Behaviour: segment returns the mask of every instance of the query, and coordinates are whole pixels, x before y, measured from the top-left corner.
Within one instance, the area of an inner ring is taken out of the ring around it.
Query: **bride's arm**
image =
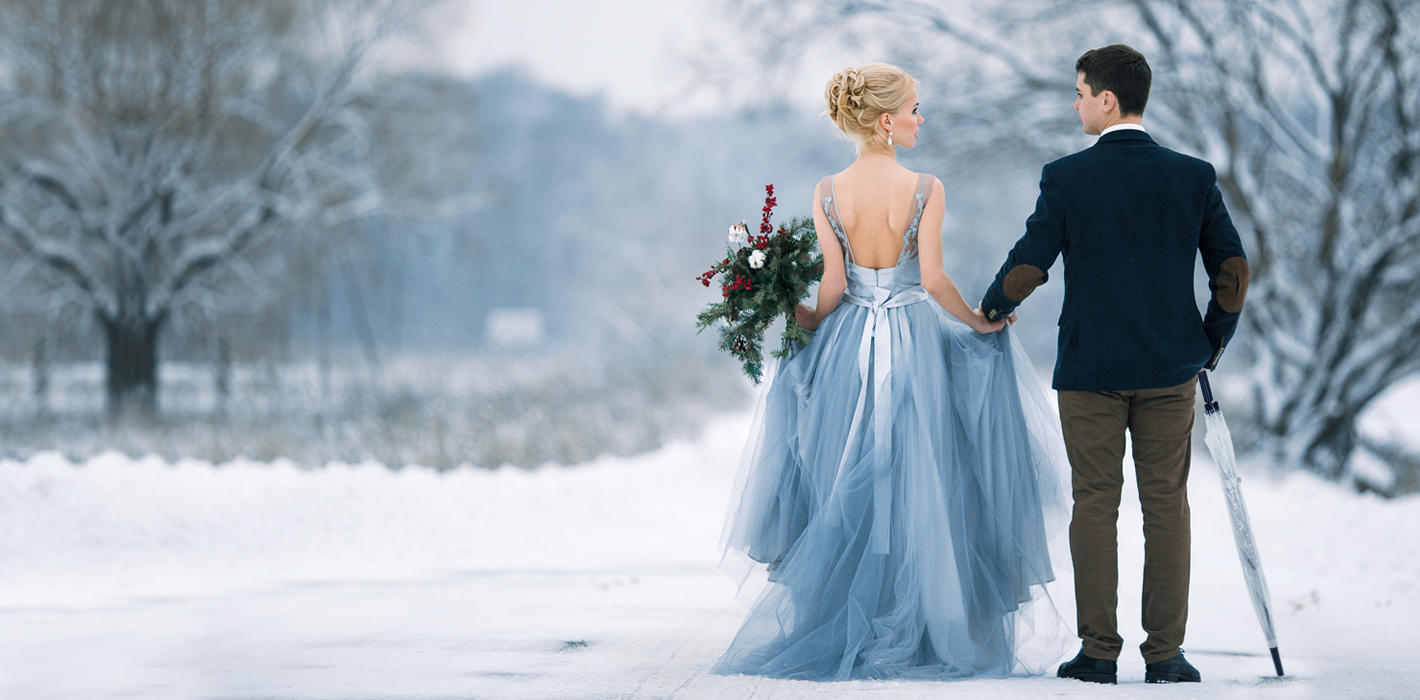
[[[945,210],[945,192],[940,182],[934,176],[932,190],[919,226],[918,244],[922,286],[937,302],[942,308],[980,333],[990,333],[998,331],[1005,325],[1005,319],[992,323],[985,320],[984,316],[969,306],[952,280],[946,273],[943,264],[943,250],[941,233]]]
[[[816,187],[813,207],[815,230],[824,261],[824,273],[819,283],[816,309],[811,309],[800,303],[796,310],[796,320],[808,330],[816,330],[819,324],[837,307],[846,288],[846,273],[842,248],[821,206],[821,197]]]

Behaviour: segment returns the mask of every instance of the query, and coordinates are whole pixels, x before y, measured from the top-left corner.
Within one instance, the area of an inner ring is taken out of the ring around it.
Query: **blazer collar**
[[[1100,136],[1096,144],[1117,142],[1134,141],[1141,141],[1153,144],[1155,143],[1151,136],[1146,132],[1133,129],[1122,129]]]

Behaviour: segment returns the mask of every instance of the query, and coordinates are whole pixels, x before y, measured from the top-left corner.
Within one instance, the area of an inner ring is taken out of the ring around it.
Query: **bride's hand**
[[[795,309],[795,318],[799,325],[810,331],[816,330],[818,324],[815,318],[815,311],[800,302]]]
[[[969,325],[977,332],[984,335],[998,332],[1004,328],[1007,322],[1004,318],[994,322],[988,321],[979,307],[972,310],[974,321]]]

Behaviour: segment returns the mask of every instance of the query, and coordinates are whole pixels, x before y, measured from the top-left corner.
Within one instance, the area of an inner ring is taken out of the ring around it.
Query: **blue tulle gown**
[[[1064,478],[1068,473],[1057,419],[1037,375],[1010,330],[983,336],[949,315],[921,288],[916,235],[932,179],[922,175],[917,188],[917,209],[895,267],[878,270],[857,266],[835,206],[832,178],[821,184],[822,205],[845,253],[848,283],[842,302],[821,324],[811,343],[776,368],[761,398],[727,516],[723,567],[754,600],[746,622],[713,670],[793,679],[954,678],[1039,673],[1061,657],[1073,640],[1045,592],[1054,577],[1049,544],[1065,516]]]

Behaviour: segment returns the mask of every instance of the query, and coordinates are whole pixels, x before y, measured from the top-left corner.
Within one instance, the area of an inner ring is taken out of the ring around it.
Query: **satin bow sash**
[[[870,552],[877,554],[889,553],[892,494],[890,452],[893,409],[891,390],[892,354],[891,349],[892,328],[888,310],[926,301],[930,298],[923,287],[917,285],[903,289],[894,294],[885,288],[877,286],[870,288],[874,297],[870,300],[846,292],[842,298],[843,302],[867,308],[869,312],[865,324],[858,355],[861,387],[843,457],[838,470],[841,475],[849,459],[866,405],[870,361],[873,369],[874,424],[873,428],[874,492],[874,519],[870,542]],[[905,337],[909,330],[904,326],[902,332]]]

